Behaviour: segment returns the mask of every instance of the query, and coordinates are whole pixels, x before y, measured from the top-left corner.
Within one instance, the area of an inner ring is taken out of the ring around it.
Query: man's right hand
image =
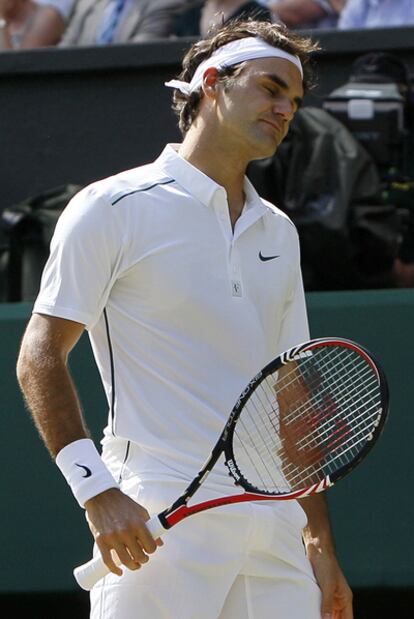
[[[119,576],[123,573],[118,564],[126,566],[130,570],[138,569],[149,560],[149,554],[154,553],[157,547],[164,544],[161,540],[154,540],[144,524],[150,517],[146,509],[116,488],[112,488],[101,493],[86,502],[85,507],[89,526],[101,553],[104,562],[110,571]],[[117,555],[119,561],[114,557],[113,552]]]

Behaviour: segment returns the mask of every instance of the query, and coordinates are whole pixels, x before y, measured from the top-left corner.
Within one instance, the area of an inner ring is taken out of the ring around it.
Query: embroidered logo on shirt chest
[[[232,280],[231,284],[232,290],[232,296],[235,297],[242,297],[243,295],[242,287],[241,282],[236,280]]]

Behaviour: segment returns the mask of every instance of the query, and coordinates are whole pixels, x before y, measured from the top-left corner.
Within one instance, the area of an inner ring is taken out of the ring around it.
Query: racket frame
[[[373,447],[382,432],[387,417],[389,396],[387,381],[382,368],[366,348],[350,340],[343,338],[324,337],[305,342],[290,349],[272,361],[253,377],[239,397],[213,450],[202,468],[180,497],[169,507],[156,516],[164,529],[170,528],[188,516],[219,506],[250,501],[300,499],[324,491],[352,471]],[[318,348],[338,345],[352,350],[362,356],[375,372],[380,388],[381,404],[371,437],[352,460],[317,483],[296,491],[275,493],[258,489],[249,483],[238,468],[233,452],[233,437],[237,421],[245,404],[261,382],[287,364],[302,358]],[[224,454],[224,462],[235,484],[245,489],[245,493],[208,500],[189,507],[188,502],[197,491],[211,471],[222,454]]]

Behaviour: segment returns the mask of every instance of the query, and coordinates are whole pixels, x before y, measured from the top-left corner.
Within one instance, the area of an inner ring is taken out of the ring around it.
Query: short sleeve
[[[106,199],[90,186],[79,193],[71,200],[59,219],[51,242],[50,255],[43,271],[39,293],[32,312],[52,315],[82,323],[89,329],[97,322],[105,306],[112,287],[125,263],[125,250],[124,227],[122,223],[122,213]]]

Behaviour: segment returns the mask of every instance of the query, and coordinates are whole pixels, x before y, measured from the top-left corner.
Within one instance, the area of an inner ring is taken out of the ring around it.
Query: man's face
[[[273,155],[277,148],[288,132],[290,123],[302,101],[303,95],[302,79],[298,69],[292,62],[278,58],[264,58],[246,62],[239,76],[235,77],[229,85],[221,83],[218,91],[216,112],[221,135],[235,145],[248,160],[259,159]]]

